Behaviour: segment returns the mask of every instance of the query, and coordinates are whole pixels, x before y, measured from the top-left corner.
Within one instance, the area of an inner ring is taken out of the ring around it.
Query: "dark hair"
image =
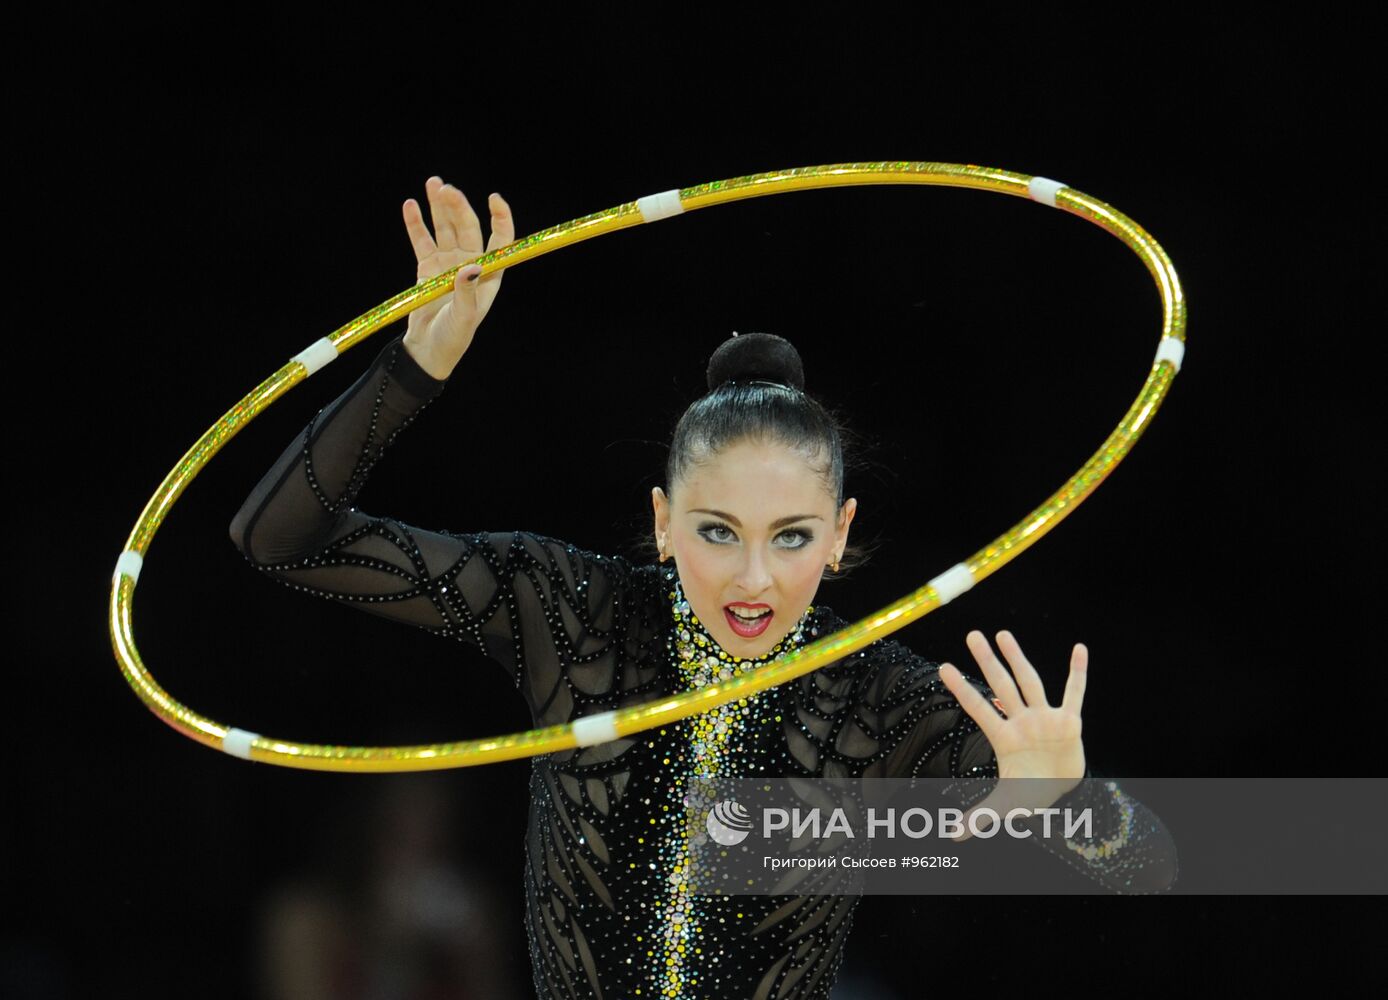
[[[817,469],[829,493],[836,498],[835,513],[840,512],[845,499],[844,482],[846,470],[856,468],[858,438],[841,415],[804,392],[804,368],[800,355],[789,341],[767,332],[735,334],[714,350],[707,367],[707,393],[689,405],[675,426],[666,463],[666,493],[673,499],[673,488],[691,466],[702,465],[730,446],[744,441],[777,442],[803,454]],[[875,546],[847,544],[837,573],[826,566],[824,577],[828,580],[838,579],[867,561]],[[635,547],[644,555],[658,560],[658,549],[648,530]],[[852,444],[845,460],[845,439]]]

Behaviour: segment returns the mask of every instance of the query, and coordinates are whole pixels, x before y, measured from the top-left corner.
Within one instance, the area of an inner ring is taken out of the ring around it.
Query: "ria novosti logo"
[[[749,835],[754,825],[747,810],[734,800],[722,800],[707,814],[706,827],[711,839],[723,846],[733,846],[742,842]]]
[[[909,808],[900,813],[894,808],[887,808],[881,817],[876,808],[868,808],[866,816],[866,838],[884,837],[920,840],[932,835],[955,840],[966,830],[974,837],[991,838],[1004,829],[1013,838],[1023,839],[1037,836],[1024,822],[1029,817],[1040,817],[1044,837],[1052,837],[1052,819],[1063,817],[1064,836],[1092,839],[1093,810],[1087,806],[1076,813],[1070,808],[1043,807],[1035,809],[1019,806],[1009,809],[1005,816],[986,806],[975,809],[967,817],[959,807],[948,806],[932,810],[921,807]],[[808,809],[762,808],[762,837],[771,838],[776,832],[799,838],[807,835],[817,839],[834,836],[856,840],[862,831],[855,829],[843,808],[829,810],[827,822],[819,807]],[[707,813],[705,824],[709,836],[721,846],[734,846],[743,842],[755,827],[749,811],[734,799],[723,799]]]

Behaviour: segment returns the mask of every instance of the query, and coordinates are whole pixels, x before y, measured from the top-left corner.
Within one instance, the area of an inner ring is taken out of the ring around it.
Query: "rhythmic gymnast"
[[[475,646],[508,672],[541,728],[729,680],[848,624],[815,600],[820,584],[863,564],[864,553],[847,542],[858,501],[844,495],[844,427],[806,388],[801,358],[789,341],[769,334],[733,335],[712,354],[706,394],[690,403],[674,430],[663,483],[652,491],[652,560],[604,554],[530,531],[435,532],[360,511],[354,502],[383,450],[442,392],[498,295],[504,271],[459,270],[452,293],[410,313],[406,331],[387,344],[360,378],[309,422],[255,487],[231,523],[231,537],[252,565],[288,585]],[[1097,817],[1091,841],[1040,841],[1057,856],[1115,892],[1160,892],[1176,877],[1174,847],[1160,820],[1114,784],[1092,783],[1080,734],[1088,651],[1077,643],[1060,707],[1050,706],[1038,675],[1009,631],[996,634],[1006,668],[980,631],[966,639],[988,683],[983,686],[888,639],[782,685],[665,727],[534,758],[524,876],[528,932],[536,991],[543,997],[828,997],[860,896],[701,896],[688,890],[690,850],[683,814],[691,782],[699,775],[1054,779]],[[422,282],[484,253],[480,220],[461,190],[434,176],[425,183],[433,232],[414,198],[403,202],[404,221]],[[512,210],[499,194],[490,195],[490,252],[516,239]]]

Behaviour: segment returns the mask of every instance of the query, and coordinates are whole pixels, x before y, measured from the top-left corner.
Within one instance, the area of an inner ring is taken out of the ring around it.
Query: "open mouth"
[[[724,606],[725,617],[731,629],[738,635],[745,638],[753,638],[760,635],[768,628],[774,613],[769,607],[750,608],[741,606]]]

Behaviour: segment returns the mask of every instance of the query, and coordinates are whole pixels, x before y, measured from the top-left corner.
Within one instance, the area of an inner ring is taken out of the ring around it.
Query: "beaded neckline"
[[[667,643],[672,660],[676,665],[682,680],[687,687],[695,689],[714,683],[722,682],[770,663],[782,655],[805,644],[807,631],[812,637],[818,631],[813,622],[814,605],[807,607],[794,628],[767,653],[758,658],[734,657],[722,648],[697,618],[684,595],[677,574],[671,569],[667,572],[668,596],[671,602],[672,629]]]

